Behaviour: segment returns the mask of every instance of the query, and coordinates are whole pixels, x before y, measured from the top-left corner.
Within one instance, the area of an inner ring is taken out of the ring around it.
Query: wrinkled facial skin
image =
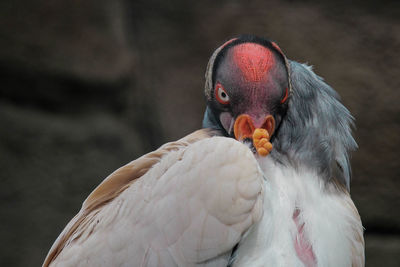
[[[228,105],[222,105],[213,97],[213,103],[214,110],[218,110],[224,114],[220,116],[221,123],[228,132],[229,128],[228,124],[229,116],[224,112],[228,112],[233,119],[237,118],[239,115],[244,114],[251,116],[256,127],[263,122],[265,116],[272,115],[279,124],[280,119],[279,108],[288,87],[287,74],[285,67],[275,54],[267,48],[261,45],[253,43],[245,43],[234,46],[227,51],[216,71],[214,89],[216,84],[221,84],[229,96],[230,102]]]

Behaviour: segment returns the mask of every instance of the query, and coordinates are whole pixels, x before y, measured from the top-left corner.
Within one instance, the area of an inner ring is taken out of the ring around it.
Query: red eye
[[[226,91],[220,83],[217,83],[216,87],[215,88],[215,96],[218,101],[219,102],[224,105],[229,104],[230,99]]]
[[[286,91],[284,96],[282,100],[281,99],[281,104],[282,104],[287,100],[288,96],[288,88],[286,88]]]

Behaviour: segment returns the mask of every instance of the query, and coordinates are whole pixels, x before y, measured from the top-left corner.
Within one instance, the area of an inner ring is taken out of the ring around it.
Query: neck
[[[273,141],[274,149],[271,154],[275,160],[285,163],[294,167],[305,166],[318,172],[324,180],[328,181],[331,177],[335,177],[349,189],[350,179],[350,169],[348,151],[356,148],[356,144],[351,134],[351,130],[352,118],[348,110],[341,104],[335,91],[314,74],[310,68],[306,66],[295,62],[291,62],[293,93],[289,101],[289,105],[287,113]]]

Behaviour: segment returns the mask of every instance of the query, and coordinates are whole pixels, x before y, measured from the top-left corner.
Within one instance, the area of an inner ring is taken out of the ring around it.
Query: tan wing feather
[[[42,266],[47,267],[59,254],[68,243],[80,237],[85,227],[93,216],[89,216],[116,197],[133,183],[138,178],[144,175],[150,168],[161,160],[161,158],[171,151],[177,150],[203,139],[218,135],[218,132],[211,129],[201,129],[190,134],[175,142],[166,143],[155,151],[148,153],[137,159],[118,169],[106,178],[88,197],[83,204],[80,211],[68,224],[52,246]]]

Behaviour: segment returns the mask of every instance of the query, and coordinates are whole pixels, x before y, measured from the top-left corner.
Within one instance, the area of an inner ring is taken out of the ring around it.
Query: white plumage
[[[296,253],[293,243],[298,232],[292,216],[296,209],[301,209],[301,221],[305,223],[305,230],[320,266],[362,266],[362,226],[355,208],[348,194],[335,183],[326,188],[314,172],[305,168],[300,171],[276,165],[270,158],[255,157],[248,147],[232,139],[220,137],[204,138],[191,144],[185,142],[166,144],[172,146],[179,144],[177,148],[165,154],[147,173],[140,177],[110,202],[86,215],[83,222],[65,242],[59,255],[51,262],[51,266],[227,266],[233,246],[240,241],[233,266],[305,266]],[[64,234],[72,227],[71,222],[62,233]],[[254,224],[243,240],[241,236]],[[77,216],[84,216],[84,207]],[[57,241],[52,249],[60,245]],[[260,219],[263,212],[262,220],[255,224]]]
[[[344,188],[336,183],[325,185],[320,177],[313,171],[303,167],[299,169],[287,168],[277,165],[270,157],[258,158],[266,177],[265,185],[264,214],[261,221],[255,225],[241,242],[236,253],[236,259],[235,266],[307,266],[300,260],[293,243],[298,237],[298,229],[292,217],[296,210],[301,210],[299,217],[300,223],[304,225],[304,232],[314,253],[319,266],[333,267],[338,266],[363,266],[364,254],[362,234],[363,230],[358,213],[350,197]]]

